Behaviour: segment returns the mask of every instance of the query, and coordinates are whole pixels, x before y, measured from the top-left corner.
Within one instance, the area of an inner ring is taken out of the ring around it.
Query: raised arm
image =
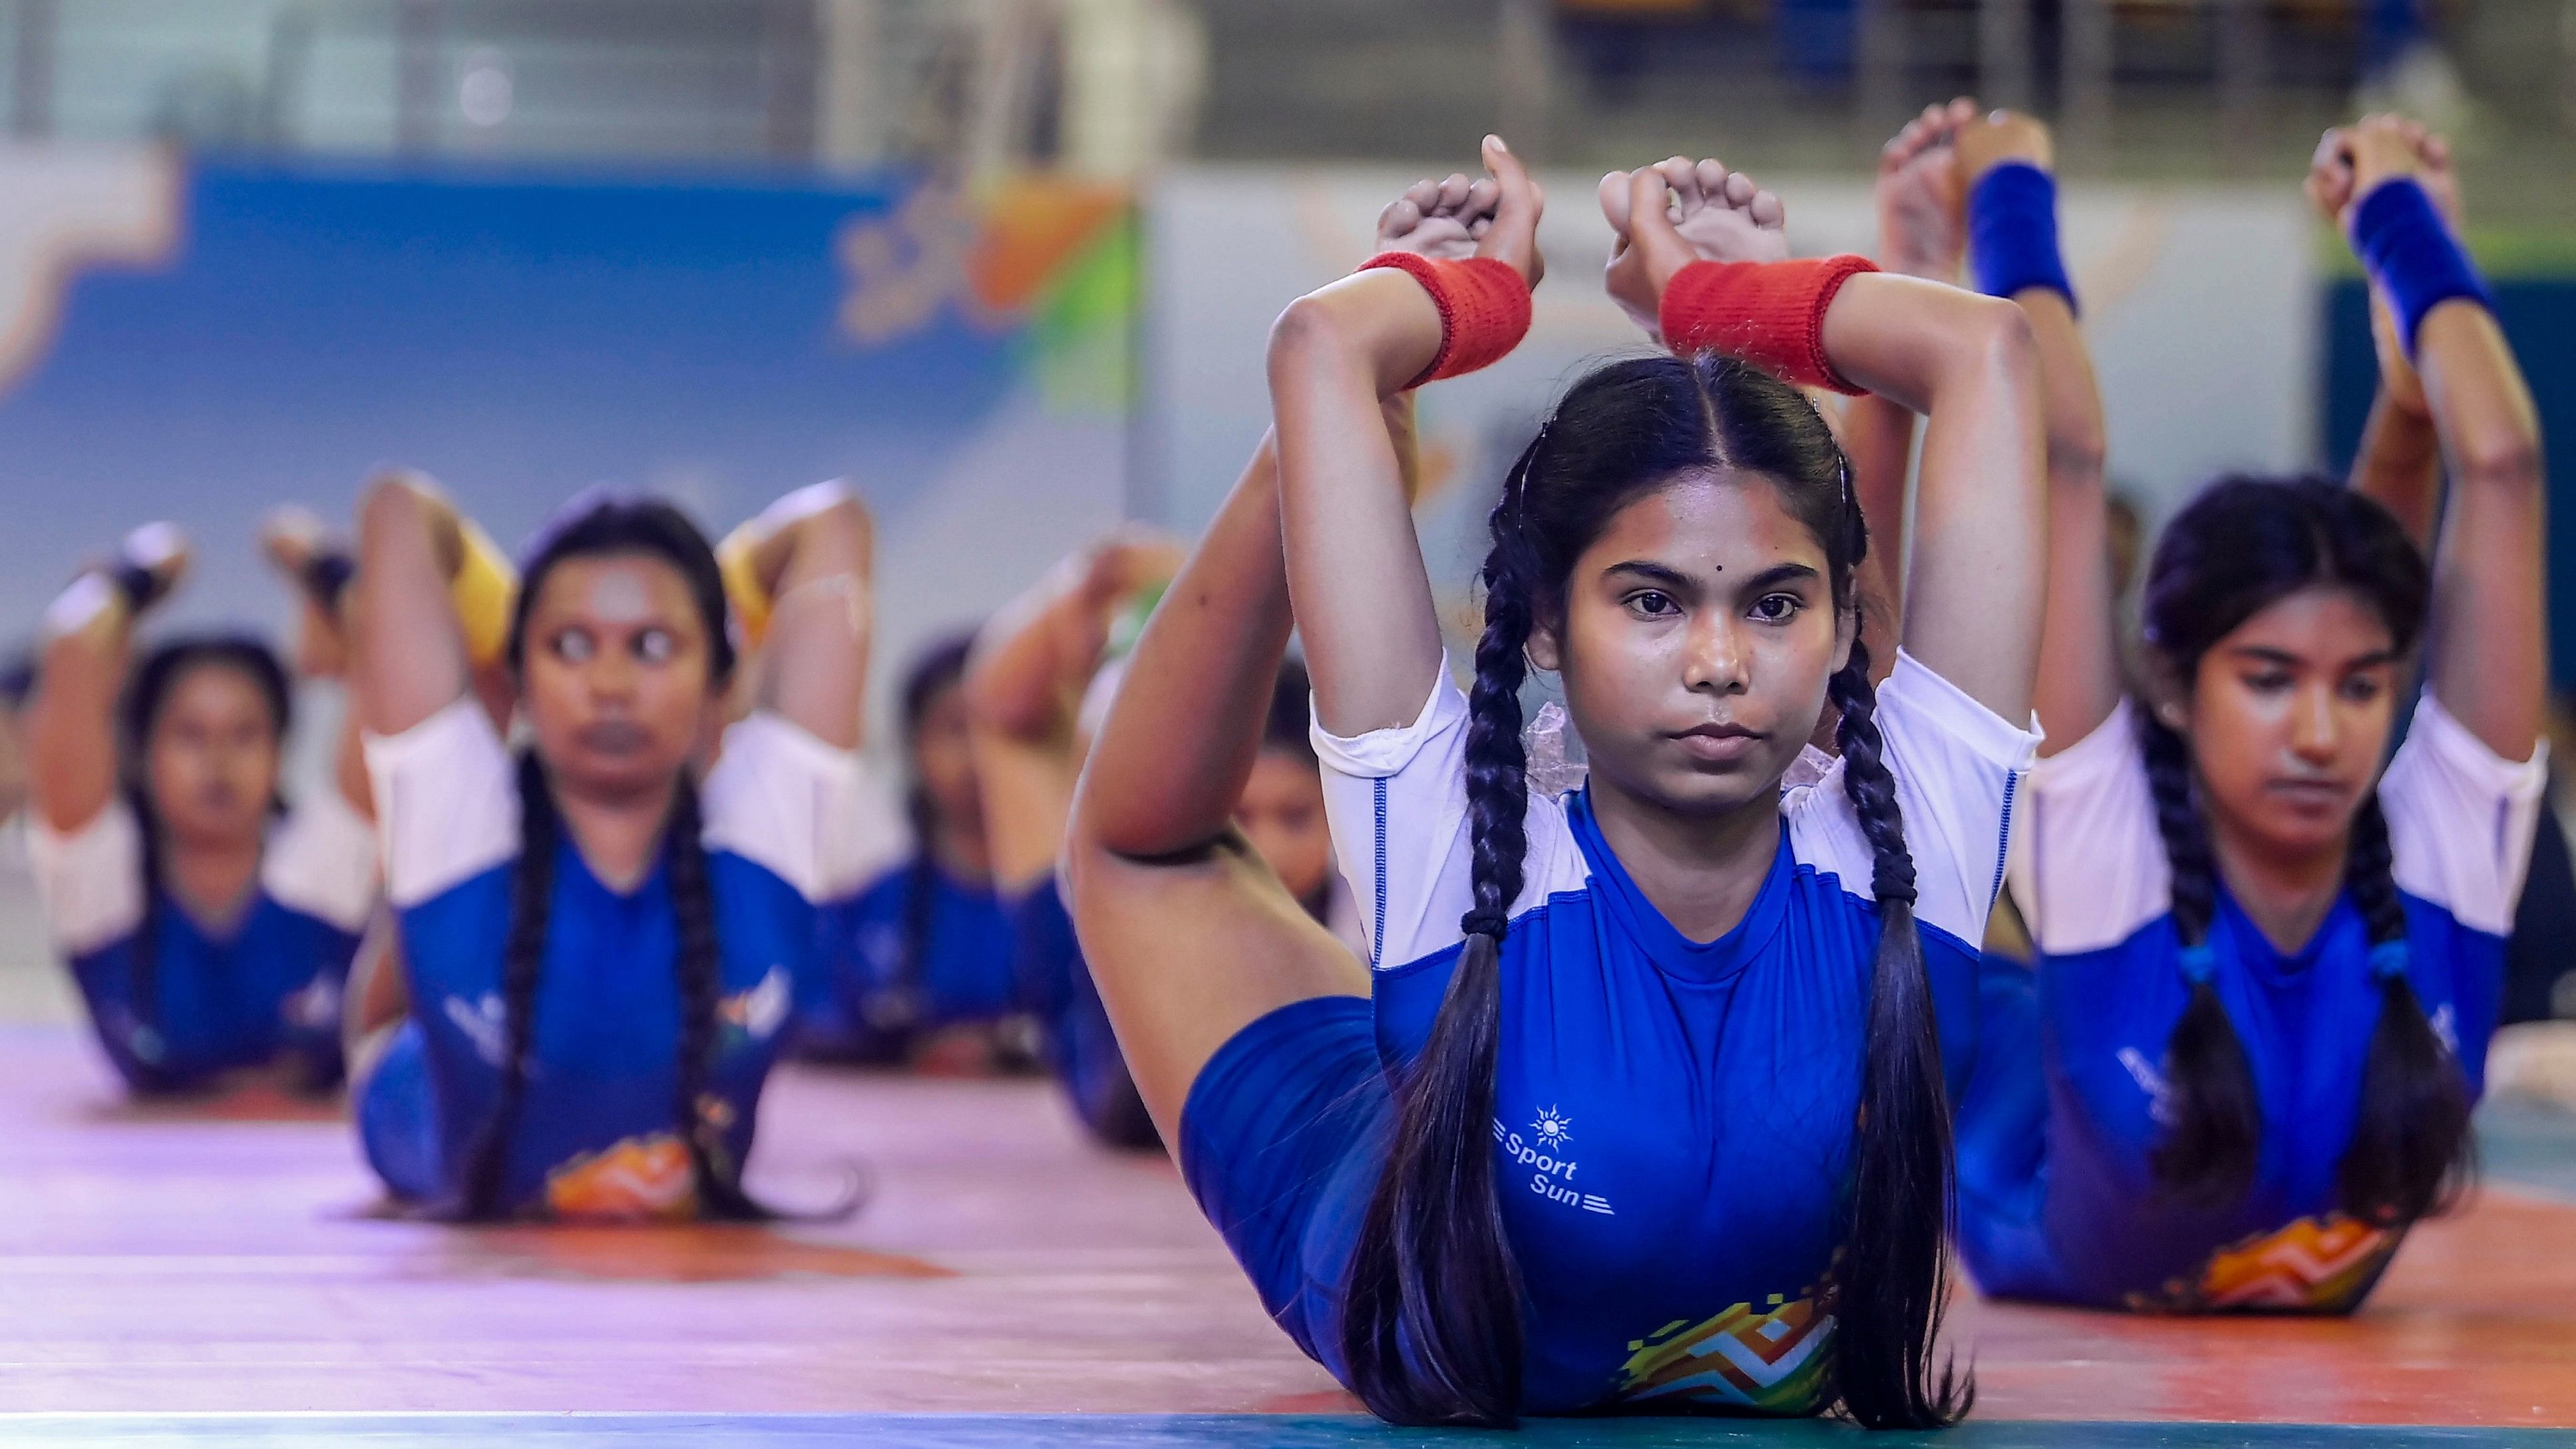
[[[2536,412],[2525,381],[2464,252],[2421,185],[2427,168],[2422,130],[2398,118],[2377,115],[2346,131],[2343,143],[2355,173],[2344,225],[2391,301],[2399,342],[2412,350],[2451,483],[2434,568],[2434,600],[2428,641],[2430,686],[2444,707],[2491,750],[2509,760],[2529,759],[2543,727],[2546,689],[2545,474]]]
[[[381,736],[397,735],[424,721],[466,693],[471,679],[466,636],[450,587],[466,563],[466,535],[458,512],[424,475],[396,472],[381,475],[370,485],[361,504],[359,556],[352,636],[355,711],[367,732]]]
[[[262,525],[262,552],[297,594],[299,619],[293,667],[303,678],[348,680],[351,651],[347,628],[356,570],[355,556],[343,541],[333,538],[318,517],[303,508],[291,506],[274,511]],[[334,753],[333,779],[343,798],[363,816],[373,817],[372,787],[364,763],[361,713],[353,701],[345,711]]]
[[[174,526],[156,522],[127,535],[113,563],[83,572],[46,610],[35,688],[24,718],[32,804],[45,827],[66,834],[92,821],[114,798],[118,785],[118,746],[115,710],[126,674],[133,626],[139,617],[173,589],[188,563],[187,542]]]
[[[2431,551],[2441,502],[2441,447],[2421,378],[2399,337],[2385,290],[2374,282],[2369,287],[2369,313],[2380,382],[2354,458],[2349,484],[2391,511],[2420,549]],[[2326,131],[2312,160],[2304,190],[2325,220],[2340,230],[2353,198],[2353,162],[2343,127]],[[2463,216],[2450,150],[2445,142],[2406,122],[2425,168],[2417,177],[2455,235],[2460,233]]]
[[[2029,320],[2041,379],[2046,449],[2046,592],[2034,704],[2046,735],[2044,754],[2065,748],[2091,734],[2117,706],[2124,688],[2118,637],[2118,605],[2108,546],[2104,406],[2058,247],[2052,141],[2046,126],[2020,113],[1999,111],[1961,124],[1956,141],[1963,182],[1961,205],[1974,253],[1975,286],[1983,293],[2011,298]]]
[[[1277,446],[1287,574],[1314,684],[1317,713],[1326,730],[1345,737],[1411,723],[1429,694],[1443,654],[1437,615],[1409,509],[1402,463],[1381,411],[1384,402],[1418,383],[1440,358],[1447,339],[1442,314],[1423,284],[1403,270],[1377,268],[1341,279],[1293,302],[1272,328],[1268,364]],[[1484,150],[1496,207],[1474,254],[1507,264],[1529,285],[1541,274],[1535,231],[1544,199],[1498,138],[1487,137]]]
[[[873,524],[864,506],[844,484],[828,481],[791,492],[736,530],[718,551],[738,613],[745,615],[745,634],[756,637],[756,702],[838,749],[856,749],[861,742],[861,718],[873,624],[872,594]]]
[[[1077,734],[1079,703],[1102,658],[1113,616],[1129,599],[1170,579],[1182,561],[1178,546],[1156,536],[1128,531],[1066,560],[989,622],[979,634],[966,680],[966,696],[995,877],[1006,890],[1023,890],[1046,878],[1056,866],[1082,762]]]
[[[1881,149],[1873,195],[1879,234],[1877,261],[1884,271],[1954,285],[1960,280],[1966,245],[1962,181],[1953,144],[1956,131],[1976,116],[1975,102],[1962,98],[1945,105],[1928,106]],[[1917,417],[1912,411],[1880,395],[1866,393],[1848,400],[1841,417],[1841,439],[1850,464],[1855,492],[1874,543],[1861,579],[1863,637],[1871,644],[1874,667],[1883,670],[1893,665],[1893,642],[1903,614],[1903,580],[1896,564],[1905,554],[1907,498]]]

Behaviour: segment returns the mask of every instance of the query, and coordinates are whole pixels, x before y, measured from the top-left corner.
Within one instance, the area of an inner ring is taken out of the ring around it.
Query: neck
[[[932,832],[929,849],[938,864],[949,876],[960,881],[977,882],[989,880],[993,871],[989,848],[979,820],[972,823],[943,819]]]
[[[2244,912],[2279,952],[2294,953],[2312,939],[2343,888],[2349,841],[2339,838],[2328,848],[2292,855],[2255,839],[2213,814],[2208,819],[2212,848],[2222,879]]]
[[[183,908],[200,922],[219,926],[235,921],[257,883],[264,842],[258,834],[239,840],[188,842],[170,838],[164,842],[164,882]]]
[[[576,796],[557,787],[556,804],[559,815],[590,870],[604,883],[621,892],[633,889],[649,872],[659,849],[678,782],[670,781],[653,790],[605,796]]]
[[[1604,839],[1641,893],[1684,936],[1698,942],[1713,941],[1735,927],[1749,910],[1777,856],[1780,818],[1776,790],[1761,792],[1742,804],[1712,815],[1678,813],[1627,792],[1595,770],[1590,779],[1591,802]]]

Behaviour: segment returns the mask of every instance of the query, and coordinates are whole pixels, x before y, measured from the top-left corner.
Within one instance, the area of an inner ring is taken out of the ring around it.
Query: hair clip
[[[2210,981],[2214,973],[2214,949],[2204,941],[2184,945],[2179,952],[2180,969],[2187,982],[2197,986]]]
[[[2410,958],[2409,946],[2404,937],[2373,944],[2369,954],[2369,965],[2372,978],[2381,981],[2405,978]]]
[[[1508,927],[1508,919],[1503,911],[1478,909],[1466,913],[1461,922],[1462,933],[1469,936],[1481,934],[1491,937],[1498,945],[1502,940]]]

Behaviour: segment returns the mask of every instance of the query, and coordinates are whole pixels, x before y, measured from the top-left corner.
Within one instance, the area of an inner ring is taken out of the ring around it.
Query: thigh
[[[1080,848],[1068,852],[1068,881],[1083,950],[1139,1092],[1167,1142],[1173,1143],[1192,1084],[1217,1051],[1252,1023],[1285,1006],[1319,997],[1366,997],[1371,989],[1365,966],[1296,902],[1240,840],[1230,836],[1185,860],[1142,862]]]

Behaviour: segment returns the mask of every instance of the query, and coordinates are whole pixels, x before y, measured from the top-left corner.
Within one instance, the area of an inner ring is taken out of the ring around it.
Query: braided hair
[[[708,1084],[718,1039],[722,976],[715,902],[705,855],[696,782],[683,770],[663,829],[662,860],[671,888],[677,945],[674,966],[681,1005],[673,1120],[690,1158],[699,1212],[720,1219],[759,1219],[770,1215],[740,1187],[740,1168],[725,1143],[726,1103]],[[498,1098],[469,1155],[454,1215],[469,1221],[512,1216],[507,1182],[511,1148],[524,1106],[557,863],[566,838],[546,767],[533,750],[517,761],[522,835],[511,879],[511,912],[502,965],[505,1047]],[[529,612],[548,572],[569,558],[613,554],[642,555],[670,563],[686,581],[709,638],[711,695],[726,688],[736,662],[720,574],[710,545],[685,515],[668,503],[592,492],[575,499],[539,537],[522,569],[505,657],[515,677],[523,670]]]
[[[1620,360],[1579,379],[1511,469],[1490,518],[1491,548],[1480,574],[1486,602],[1464,748],[1474,887],[1461,953],[1423,1052],[1398,1078],[1392,1142],[1350,1262],[1342,1345],[1353,1388],[1375,1413],[1399,1423],[1508,1425],[1517,1421],[1522,1365],[1521,1282],[1497,1195],[1490,1138],[1500,1027],[1500,952],[1510,910],[1524,886],[1528,789],[1519,698],[1533,629],[1561,620],[1572,562],[1626,504],[1686,474],[1724,467],[1762,476],[1825,549],[1837,609],[1853,609],[1853,576],[1868,543],[1843,456],[1816,410],[1792,387],[1741,360],[1708,355]],[[1857,643],[1826,689],[1839,711],[1845,788],[1871,848],[1880,929],[1868,1014],[1851,1212],[1833,1274],[1834,1400],[1869,1428],[1930,1427],[1955,1421],[1974,1395],[1970,1382],[1930,1362],[1946,1300],[1943,1253],[1952,1192],[1951,1132],[1930,990],[1913,918],[1914,872],[1878,727],[1867,652]]]
[[[158,1089],[178,1084],[166,1066],[167,1035],[162,1026],[158,988],[159,942],[167,893],[166,835],[149,781],[149,749],[160,715],[182,678],[199,667],[235,670],[251,682],[268,708],[275,738],[281,745],[292,723],[291,689],[285,667],[266,643],[244,634],[220,633],[188,636],[164,641],[147,652],[132,669],[120,700],[117,721],[122,795],[138,826],[141,913],[129,960],[132,1027],[125,1047],[137,1085]],[[272,814],[283,806],[272,798]]]
[[[2168,526],[2152,560],[2144,601],[2147,642],[2170,677],[2188,686],[2207,652],[2260,611],[2303,588],[2330,587],[2349,591],[2375,609],[2399,654],[2410,651],[2424,631],[2430,600],[2429,568],[2396,520],[2373,500],[2321,478],[2227,477],[2204,489]],[[2428,1019],[2408,977],[2407,917],[2395,884],[2387,823],[2374,790],[2352,819],[2343,884],[2364,922],[2381,1007],[2366,1058],[2355,1134],[2339,1166],[2338,1199],[2344,1213],[2374,1226],[2402,1226],[2450,1206],[2471,1175],[2473,1148],[2466,1077]],[[2262,1134],[2261,1106],[2247,1056],[2215,990],[2209,933],[2219,899],[2220,871],[2202,817],[2191,741],[2142,705],[2133,710],[2171,877],[2172,920],[2191,997],[2166,1046],[2171,1121],[2151,1160],[2161,1183],[2184,1200],[2220,1207],[2240,1200],[2254,1181]]]

